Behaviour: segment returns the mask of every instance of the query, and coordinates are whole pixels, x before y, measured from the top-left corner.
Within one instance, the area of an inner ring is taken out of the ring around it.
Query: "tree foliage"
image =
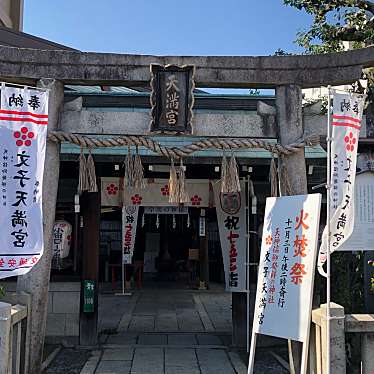
[[[313,22],[309,29],[298,32],[296,42],[310,53],[324,53],[343,50],[342,41],[353,42],[354,47],[363,47],[374,43],[374,2],[362,0],[284,0],[284,4],[291,6],[304,11],[313,17]]]

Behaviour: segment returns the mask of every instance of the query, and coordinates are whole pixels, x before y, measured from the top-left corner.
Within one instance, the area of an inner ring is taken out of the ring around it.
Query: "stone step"
[[[188,348],[195,349],[215,349],[226,350],[231,348],[223,345],[203,345],[195,344],[197,345],[186,344],[188,345],[180,344],[103,344],[102,347],[104,349],[117,349],[150,348],[173,348],[184,349]]]

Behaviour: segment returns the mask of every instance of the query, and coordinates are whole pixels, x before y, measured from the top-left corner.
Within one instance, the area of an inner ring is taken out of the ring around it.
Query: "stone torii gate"
[[[304,137],[301,89],[320,86],[350,84],[359,79],[364,68],[374,66],[374,47],[333,54],[304,56],[236,57],[193,57],[128,55],[100,53],[88,53],[64,51],[23,49],[7,47],[0,47],[0,76],[2,80],[19,84],[34,85],[50,88],[49,119],[49,130],[64,130],[59,127],[64,95],[64,84],[142,86],[150,85],[150,64],[194,65],[196,67],[195,82],[197,87],[244,88],[276,88],[276,112],[278,140],[283,145],[295,143]],[[43,192],[44,232],[45,253],[32,271],[18,279],[18,291],[25,291],[33,295],[31,316],[30,367],[29,373],[34,374],[39,373],[43,342],[45,330],[47,310],[47,299],[52,251],[52,233],[54,221],[59,173],[59,145],[48,141],[46,157]],[[283,166],[288,170],[289,185],[294,194],[307,194],[307,185],[304,150],[282,157]],[[99,233],[92,233],[91,241],[99,242],[98,237]],[[81,128],[77,127],[73,132],[80,133]],[[91,341],[95,343],[95,333]],[[235,294],[232,300],[235,304]],[[88,327],[90,322],[86,321]]]

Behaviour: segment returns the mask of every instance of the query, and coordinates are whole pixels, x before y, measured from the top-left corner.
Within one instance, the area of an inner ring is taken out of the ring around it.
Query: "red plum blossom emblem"
[[[138,194],[135,194],[135,195],[131,197],[131,198],[133,205],[140,205],[142,201],[142,197]]]
[[[266,244],[267,245],[271,245],[273,240],[271,235],[268,235],[265,240]]]
[[[161,194],[164,196],[169,196],[170,194],[169,185],[166,185],[162,187],[161,190]]]
[[[192,196],[190,200],[191,200],[192,205],[195,205],[196,206],[201,204],[202,198],[197,195],[193,195],[195,196]]]
[[[107,194],[110,195],[116,195],[118,191],[118,187],[114,184],[112,183],[108,185],[106,189],[107,190]]]
[[[351,151],[352,152],[356,143],[356,137],[355,139],[352,132],[350,132],[348,136],[347,134],[344,139],[345,143],[346,143],[346,147],[347,151]]]
[[[23,145],[27,146],[31,146],[32,142],[32,139],[36,138],[34,132],[30,131],[29,130],[26,126],[22,127],[20,131],[15,131],[13,134],[14,138],[18,140],[16,140],[16,145],[19,146],[23,146]]]

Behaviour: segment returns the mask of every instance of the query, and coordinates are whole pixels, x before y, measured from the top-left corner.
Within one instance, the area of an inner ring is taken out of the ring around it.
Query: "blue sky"
[[[84,51],[110,52],[163,55],[271,55],[279,48],[292,52],[302,51],[293,43],[297,31],[307,26],[310,22],[310,17],[304,13],[292,8],[284,6],[282,0],[190,0],[186,1],[170,0],[25,0],[24,23],[24,31]]]

